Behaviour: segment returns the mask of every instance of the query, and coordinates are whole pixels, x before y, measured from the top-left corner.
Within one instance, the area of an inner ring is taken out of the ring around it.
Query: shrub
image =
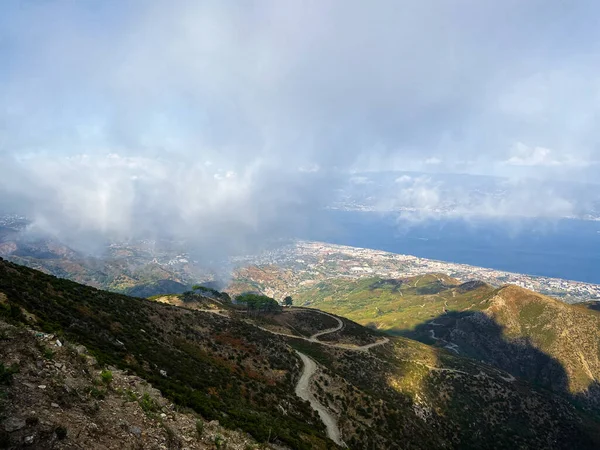
[[[225,438],[224,437],[220,435],[216,435],[214,438],[214,443],[216,448],[219,449],[225,448],[226,442]]]
[[[104,369],[106,370],[102,370],[101,375],[102,382],[107,385],[110,385],[113,379],[113,376],[112,371],[108,370]]]
[[[137,396],[135,392],[130,389],[127,389],[125,393],[126,399],[126,401],[130,402],[134,402],[137,401]]]
[[[67,429],[63,426],[59,426],[55,428],[55,433],[58,439],[61,440],[65,439],[67,435]]]
[[[159,405],[147,392],[143,394],[143,395],[139,402],[140,406],[145,413],[149,415],[153,413],[156,413],[159,409]]]
[[[10,384],[12,380],[13,374],[18,372],[18,366],[15,364],[11,365],[10,367],[6,367],[1,361],[0,363],[0,384],[2,384],[6,385]]]
[[[91,386],[88,390],[89,394],[96,399],[102,400],[104,399],[106,395],[106,391],[98,388],[95,386]]]
[[[42,352],[44,358],[48,360],[52,360],[54,356],[54,352],[50,349],[46,347],[43,347]]]
[[[196,422],[196,431],[198,435],[198,437],[201,437],[203,435],[204,431],[204,423],[202,420],[198,419]]]

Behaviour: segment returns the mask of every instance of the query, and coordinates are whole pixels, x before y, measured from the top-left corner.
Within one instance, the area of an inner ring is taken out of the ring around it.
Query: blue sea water
[[[427,258],[491,268],[513,272],[575,280],[600,284],[600,222],[570,219],[550,220],[545,219],[477,220],[448,219],[411,222],[400,220],[397,215],[383,215],[378,213],[347,211],[328,211],[329,227],[319,227],[308,233],[304,238],[337,244],[376,249]]]

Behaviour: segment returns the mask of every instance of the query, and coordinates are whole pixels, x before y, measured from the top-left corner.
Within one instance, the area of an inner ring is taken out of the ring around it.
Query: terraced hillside
[[[156,389],[177,408],[200,416],[201,422],[218,420],[225,428],[240,429],[267,447],[302,449],[346,447],[355,449],[540,448],[561,449],[574,448],[591,449],[600,447],[600,423],[594,416],[574,407],[568,398],[550,393],[499,370],[402,337],[385,338],[353,322],[314,311],[293,308],[267,313],[247,314],[234,306],[205,302],[184,302],[178,306],[100,291],[0,260],[0,319],[22,329],[54,334],[59,340],[75,347],[83,344],[98,363],[97,371],[108,366],[140,378]],[[19,432],[9,425],[23,398],[15,394],[31,376],[26,357],[0,355],[3,371],[0,401],[0,436],[11,449],[22,445]],[[324,407],[339,431],[339,445],[330,439],[322,417],[297,392],[303,377],[314,400]],[[59,442],[52,434],[47,448],[70,448],[83,445],[77,434],[66,431]],[[59,407],[76,413],[88,399],[66,394]],[[65,378],[59,373],[50,377],[45,389],[54,393],[65,392]],[[314,372],[306,376],[307,364],[297,351],[314,362]],[[12,346],[21,334],[12,332],[3,336]],[[82,424],[94,419],[83,413],[77,418]],[[164,444],[176,449],[180,439],[173,439]],[[55,430],[60,424],[45,424]]]
[[[395,280],[370,279],[357,281],[337,280],[319,285],[316,289],[303,292],[297,299],[302,303],[344,316],[392,334],[406,336],[495,366],[508,372],[572,397],[587,407],[600,411],[600,393],[597,386],[600,375],[600,313],[594,304],[570,305],[516,286],[507,286],[497,289],[477,281],[460,284],[455,280],[439,275],[431,274],[426,276]]]

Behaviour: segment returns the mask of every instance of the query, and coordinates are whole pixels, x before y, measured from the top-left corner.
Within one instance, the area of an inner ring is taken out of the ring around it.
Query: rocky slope
[[[264,448],[247,434],[226,429],[219,425],[218,421],[206,421],[192,411],[181,408],[166,399],[146,381],[136,376],[113,367],[103,370],[83,345],[77,345],[56,336],[8,324],[0,319],[0,371],[4,376],[0,391],[0,408],[4,420],[0,432],[0,448],[68,449],[73,448],[116,449],[127,448],[160,449],[171,448],[210,449],[224,447],[234,449]]]

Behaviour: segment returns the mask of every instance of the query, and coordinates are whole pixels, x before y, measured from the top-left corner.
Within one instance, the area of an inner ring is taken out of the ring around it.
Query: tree
[[[245,304],[248,311],[251,311],[255,313],[264,312],[271,312],[278,311],[280,307],[277,301],[269,297],[262,295],[258,294],[246,293],[247,294],[242,294],[236,297],[236,302],[240,304]]]
[[[293,303],[292,297],[290,296],[286,296],[284,299],[283,304],[284,306],[291,307]]]

